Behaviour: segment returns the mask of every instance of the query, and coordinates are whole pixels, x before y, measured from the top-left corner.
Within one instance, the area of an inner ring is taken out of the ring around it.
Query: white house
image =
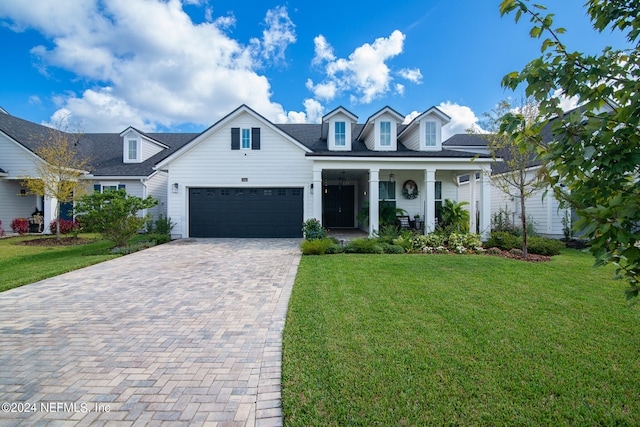
[[[489,230],[491,209],[491,188],[488,174],[484,172],[492,160],[488,156],[463,147],[442,145],[442,129],[451,119],[436,107],[430,108],[407,124],[403,124],[404,116],[386,106],[362,123],[358,123],[358,117],[343,107],[339,107],[325,115],[320,124],[275,124],[243,104],[200,134],[149,134],[130,127],[119,134],[87,134],[78,136],[78,146],[91,160],[93,168],[85,178],[96,191],[124,187],[129,192],[140,196],[153,195],[162,202],[150,213],[167,215],[176,225],[173,230],[174,237],[301,237],[301,223],[308,218],[319,218],[326,228],[361,228],[373,233],[379,229],[380,219],[379,210],[380,202],[403,209],[412,217],[419,215],[427,231],[435,229],[438,208],[444,199],[472,201],[472,227],[484,233]],[[38,206],[51,220],[51,201],[21,195],[20,179],[30,173],[29,164],[39,160],[33,153],[41,139],[51,129],[0,113],[0,219],[7,225],[13,217],[26,217]],[[479,181],[472,191],[461,190],[460,177],[478,174]],[[367,224],[358,223],[358,212],[366,205],[370,206]]]

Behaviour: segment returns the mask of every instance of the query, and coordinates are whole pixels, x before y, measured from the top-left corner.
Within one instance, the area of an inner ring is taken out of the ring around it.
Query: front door
[[[323,202],[324,218],[323,225],[327,228],[354,228],[354,186],[350,185],[327,185],[323,197]]]

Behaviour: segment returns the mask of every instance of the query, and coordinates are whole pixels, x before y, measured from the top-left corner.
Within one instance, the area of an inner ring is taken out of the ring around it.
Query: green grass
[[[593,259],[585,253],[568,250],[548,263],[531,263],[486,256],[426,255],[342,255],[303,257],[292,295],[284,334],[282,397],[286,426],[399,425],[640,425],[640,380],[638,311],[628,307],[624,298],[625,283],[611,280],[613,269],[592,269]]]
[[[112,247],[113,242],[102,240],[90,244],[75,246],[28,246],[16,245],[15,242],[35,238],[31,236],[0,239],[0,292],[94,264],[113,258],[119,255],[108,255],[105,250]],[[81,234],[80,237],[97,237],[94,235],[87,235]]]

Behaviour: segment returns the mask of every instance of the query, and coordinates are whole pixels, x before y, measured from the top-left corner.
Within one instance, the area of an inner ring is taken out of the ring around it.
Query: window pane
[[[242,129],[242,133],[241,146],[243,149],[247,149],[251,148],[251,136],[250,129]]]
[[[435,184],[435,200],[442,200],[442,182],[438,181],[436,181]]]
[[[381,146],[390,146],[391,144],[391,131],[390,122],[380,122],[380,142]]]
[[[135,140],[129,140],[128,143],[128,159],[133,160],[137,159],[137,141]]]
[[[346,144],[346,131],[345,122],[335,122],[335,145],[338,146],[345,146]]]
[[[431,147],[437,146],[436,145],[436,123],[434,122],[426,122],[426,146]]]
[[[395,200],[396,196],[395,195],[395,182],[387,181],[379,181],[379,200]]]

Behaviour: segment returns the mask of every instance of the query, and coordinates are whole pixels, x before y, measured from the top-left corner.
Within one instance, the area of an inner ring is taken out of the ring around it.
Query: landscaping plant
[[[29,224],[27,219],[25,218],[14,218],[11,223],[11,228],[14,233],[18,233],[21,236],[29,232]]]
[[[139,211],[153,207],[158,203],[157,199],[150,196],[144,199],[128,194],[124,188],[119,190],[109,190],[102,193],[96,192],[83,196],[76,206],[76,213],[85,229],[101,233],[104,238],[113,241],[117,247],[125,246],[126,242],[144,228],[147,219],[138,215]]]

